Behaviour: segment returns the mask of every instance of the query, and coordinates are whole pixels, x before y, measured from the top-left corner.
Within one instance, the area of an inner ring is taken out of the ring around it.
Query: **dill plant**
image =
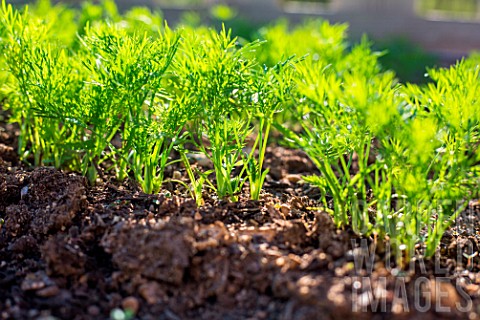
[[[60,167],[69,157],[69,139],[76,134],[66,126],[61,126],[59,122],[53,119],[42,119],[35,115],[46,109],[51,110],[52,114],[62,112],[57,107],[62,104],[65,109],[65,116],[75,108],[67,108],[78,99],[69,100],[65,94],[76,93],[82,85],[82,79],[80,74],[73,72],[72,64],[76,62],[70,59],[69,55],[65,48],[60,45],[56,45],[52,32],[53,23],[48,23],[35,17],[30,16],[27,9],[23,14],[2,2],[2,24],[6,34],[2,42],[4,59],[9,73],[15,80],[13,85],[16,89],[16,95],[6,107],[12,111],[12,118],[19,122],[21,131],[18,150],[23,159],[27,159],[33,153],[34,165],[48,164]],[[64,77],[65,73],[70,74],[70,77]]]
[[[120,14],[114,0],[103,0],[98,4],[90,2],[83,2],[78,13],[77,32],[80,36],[84,36],[87,25],[93,28],[100,27],[106,22],[123,30],[130,35],[141,35],[145,34],[154,37],[158,36],[158,32],[162,30],[164,23],[161,12],[157,11],[153,11],[144,7],[134,7],[128,10],[124,14]]]
[[[77,23],[78,15],[78,11],[60,3],[53,5],[51,0],[38,0],[38,1],[25,7],[25,12],[32,18],[38,19],[42,22],[50,24],[50,32],[53,41],[66,47],[72,47],[77,40],[77,34],[79,27]],[[61,33],[57,31],[61,29]]]
[[[249,119],[257,129],[255,130],[256,136],[253,145],[249,154],[244,154],[244,167],[249,181],[250,197],[254,200],[259,200],[262,188],[269,170],[263,168],[268,141],[271,130],[276,121],[275,115],[284,111],[285,105],[290,102],[293,85],[294,66],[298,61],[291,57],[286,60],[278,63],[272,67],[265,66],[258,69],[252,78],[251,83],[251,88],[254,93],[251,98],[251,108],[245,109],[245,118]]]
[[[275,66],[278,62],[295,57],[296,60],[303,60],[325,65],[330,65],[330,69],[346,70],[348,63],[346,57],[349,44],[346,40],[348,24],[330,24],[329,22],[321,20],[308,20],[294,27],[290,26],[287,20],[280,20],[271,25],[261,28],[258,33],[259,38],[264,41],[263,49],[254,53],[254,57],[258,60],[260,64],[270,67]],[[282,123],[289,123],[287,127],[299,129],[301,122],[295,121],[295,117],[290,111],[296,102],[292,97],[289,101],[285,101],[284,105],[292,104],[286,108],[275,116],[275,122]]]
[[[371,229],[368,212],[369,204],[368,192],[370,188],[368,179],[374,168],[369,161],[375,136],[372,130],[372,124],[381,128],[384,124],[378,122],[383,114],[387,123],[390,111],[396,107],[387,96],[393,94],[393,75],[389,73],[379,74],[379,67],[369,47],[368,43],[364,42],[352,50],[344,59],[357,62],[357,68],[346,68],[340,72],[338,66],[327,65],[323,62],[308,60],[297,66],[298,73],[296,79],[297,88],[295,93],[297,103],[291,112],[303,127],[299,134],[284,128],[280,128],[283,132],[306,152],[323,175],[306,178],[320,188],[324,195],[323,200],[324,208],[328,210],[327,193],[333,197],[333,216],[337,225],[346,225],[351,223],[355,231],[363,234]],[[354,161],[357,167],[353,169]]]
[[[250,197],[255,200],[260,199],[260,193],[268,171],[263,166],[267,145],[275,114],[283,110],[283,104],[290,100],[289,92],[292,86],[293,57],[269,67],[260,65],[253,56],[255,52],[263,50],[261,42],[257,41],[242,44],[224,28],[219,32],[209,29],[197,29],[193,31],[187,28],[183,31],[183,40],[174,64],[174,77],[171,82],[175,92],[180,93],[186,108],[192,116],[189,122],[190,139],[201,153],[211,161],[215,178],[213,183],[207,178],[205,173],[198,173],[199,179],[195,178],[187,158],[183,157],[197,200],[201,197],[201,185],[205,183],[216,192],[219,198],[223,199],[227,198],[236,201],[246,181],[249,181]]]
[[[166,117],[166,108],[169,104],[168,98],[162,87],[162,80],[176,50],[179,36],[167,28],[156,40],[148,36],[130,36],[126,31],[113,26],[104,25],[102,28],[88,29],[81,41],[85,52],[84,64],[89,72],[87,97],[89,101],[85,104],[90,107],[85,114],[88,118],[85,122],[90,123],[92,134],[87,140],[94,145],[90,148],[93,152],[85,163],[91,162],[103,152],[117,135],[121,142],[111,150],[118,179],[125,179],[130,169],[146,193],[158,192],[163,180],[163,174],[173,143],[181,125],[172,112]]]
[[[412,85],[398,86],[392,73],[381,71],[377,62],[377,56],[370,51],[368,43],[364,42],[350,50],[337,65],[308,61],[297,66],[295,98],[297,103],[291,111],[302,124],[302,131],[295,132],[282,125],[280,130],[306,152],[322,174],[318,176],[304,177],[307,181],[316,185],[322,190],[323,209],[331,212],[338,227],[350,225],[357,234],[375,234],[381,237],[387,237],[395,250],[398,263],[402,267],[414,253],[419,243],[425,246],[424,254],[429,258],[433,255],[445,231],[465,208],[469,200],[478,196],[475,187],[478,182],[478,102],[475,93],[478,89],[479,66],[471,61],[462,62],[449,69],[429,69],[429,76],[436,82],[423,86]],[[331,204],[327,201],[330,195],[333,199]]]
[[[479,80],[480,70],[477,62],[470,60],[460,62],[450,68],[429,70],[429,75],[434,82],[424,86],[408,85],[405,89],[406,99],[413,111],[405,135],[398,138],[399,144],[408,144],[404,149],[405,165],[395,189],[405,194],[405,198],[412,206],[412,213],[404,217],[403,223],[406,227],[400,235],[405,243],[417,241],[426,244],[426,256],[433,256],[445,230],[455,221],[459,213],[463,211],[470,200],[478,197],[477,187],[479,180],[479,158],[478,145],[480,141],[479,130],[480,120],[479,116],[480,106],[477,96],[480,84]]]
[[[294,27],[290,27],[287,20],[281,20],[259,30],[259,38],[265,41],[264,48],[255,54],[255,58],[262,64],[269,66],[273,66],[289,57],[293,56],[302,57],[308,54],[308,58],[315,61],[319,61],[336,66],[338,62],[343,60],[349,43],[346,41],[348,24],[330,24],[329,22],[321,20],[309,20]]]
[[[167,111],[169,100],[162,90],[162,79],[176,51],[179,35],[166,28],[155,37],[131,34],[127,29],[105,23],[86,28],[84,35],[79,40],[81,46],[76,50],[70,50],[54,37],[53,22],[49,24],[29,14],[27,10],[22,14],[3,3],[3,18],[2,25],[8,35],[3,42],[5,59],[9,72],[16,80],[19,105],[10,104],[14,117],[21,125],[21,137],[19,149],[26,159],[31,151],[35,160],[34,165],[49,164],[81,171],[93,183],[97,178],[99,165],[108,160],[112,163],[119,179],[123,179],[131,172],[145,191],[149,193],[158,191],[163,181],[163,172],[168,162],[168,157],[182,121],[175,108]],[[120,138],[120,144],[115,143]]]
[[[182,43],[175,61],[174,78],[172,82],[175,91],[183,98],[184,106],[192,116],[189,122],[190,139],[202,154],[212,161],[215,175],[215,184],[209,183],[220,198],[231,198],[235,200],[242,189],[244,182],[240,174],[233,172],[242,165],[241,160],[243,149],[252,130],[249,119],[244,117],[245,111],[250,105],[253,93],[249,82],[256,62],[245,55],[260,44],[256,41],[237,48],[237,40],[231,37],[231,33],[224,28],[218,33],[212,29],[195,30],[184,30]],[[184,164],[189,167],[189,162]]]

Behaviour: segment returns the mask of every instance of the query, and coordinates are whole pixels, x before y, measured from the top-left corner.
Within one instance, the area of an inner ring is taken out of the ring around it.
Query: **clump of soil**
[[[91,188],[81,176],[48,168],[24,169],[14,154],[14,138],[8,137],[9,127],[0,137],[0,295],[0,319],[46,319],[51,316],[62,319],[109,319],[112,310],[120,309],[139,319],[327,319],[395,317],[404,318],[434,318],[441,314],[433,306],[421,312],[414,308],[417,297],[423,302],[428,298],[454,308],[457,302],[470,301],[475,305],[480,294],[478,267],[478,258],[462,261],[473,266],[455,264],[454,269],[448,269],[458,249],[468,247],[465,241],[473,239],[471,234],[445,238],[440,265],[449,270],[461,270],[437,285],[435,264],[430,261],[405,272],[392,268],[378,251],[372,269],[358,267],[359,249],[352,245],[362,243],[351,231],[336,229],[329,214],[317,210],[318,190],[302,183],[301,175],[315,173],[314,165],[301,152],[275,147],[268,150],[267,166],[272,167],[261,202],[243,198],[234,203],[207,198],[204,206],[197,208],[192,200],[179,194],[167,192],[155,195],[146,195],[130,182],[121,183],[110,181]],[[454,310],[442,316],[475,318],[477,309],[472,307],[464,312]],[[432,280],[425,283],[420,297],[416,281],[421,275]],[[373,291],[374,297],[386,302],[384,311],[370,297]],[[410,307],[406,308],[396,300],[403,295]],[[363,243],[373,244],[372,238]],[[459,278],[470,280],[458,283]]]

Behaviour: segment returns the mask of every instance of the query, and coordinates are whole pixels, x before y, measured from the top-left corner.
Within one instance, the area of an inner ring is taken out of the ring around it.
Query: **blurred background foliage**
[[[214,26],[218,29],[224,25],[232,30],[233,34],[248,41],[258,38],[262,38],[262,27],[276,22],[266,23],[252,22],[249,17],[238,13],[235,7],[224,3],[229,1],[207,0],[151,0],[155,8],[153,17],[150,13],[153,9],[145,7],[137,7],[127,12],[130,23],[134,23],[139,30],[152,25],[151,21],[152,17],[156,20],[154,24],[162,25],[165,17],[161,11],[175,8],[179,10],[177,23],[193,27],[204,25]],[[440,58],[434,54],[426,51],[406,38],[395,37],[375,42],[375,48],[383,53],[379,62],[387,69],[391,69],[395,71],[400,81],[420,83],[429,80],[425,76],[426,68],[442,65]],[[479,0],[415,0],[415,7],[420,16],[439,17],[454,19],[477,19],[479,15]],[[119,13],[132,6],[136,6],[149,3],[135,0],[117,0],[116,4],[113,0],[98,0],[87,2],[80,0],[65,0],[63,1],[51,1],[55,3],[59,2],[69,6],[82,7],[82,16],[79,30],[67,30],[66,35],[77,32],[81,33],[88,17],[98,19],[110,19],[115,20]],[[281,0],[280,3],[317,3],[323,6],[333,5],[334,0]],[[47,16],[51,6],[49,1],[43,0],[34,5],[34,9]],[[12,1],[20,5],[26,2],[26,0]],[[72,15],[71,11],[66,11],[65,15]],[[65,17],[66,20],[74,17]]]

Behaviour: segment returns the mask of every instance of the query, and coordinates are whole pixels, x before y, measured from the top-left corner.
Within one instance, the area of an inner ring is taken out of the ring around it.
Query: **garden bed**
[[[81,176],[47,167],[28,169],[18,162],[13,151],[16,133],[14,126],[2,124],[0,132],[0,209],[4,222],[0,231],[0,318],[31,319],[88,319],[129,317],[143,319],[316,319],[375,318],[435,318],[439,316],[471,318],[476,315],[479,289],[478,258],[473,259],[475,267],[471,268],[456,259],[457,247],[477,242],[474,236],[466,232],[454,237],[448,231],[442,242],[441,257],[438,261],[416,262],[414,267],[400,272],[385,265],[389,260],[378,248],[372,273],[358,264],[359,249],[353,250],[353,242],[360,244],[360,239],[347,229],[337,229],[328,213],[312,210],[317,205],[318,191],[298,182],[300,175],[314,172],[314,167],[302,152],[273,147],[267,152],[267,163],[274,169],[269,175],[261,201],[252,201],[241,197],[237,203],[214,200],[206,196],[204,207],[197,208],[194,201],[174,191],[151,195],[144,194],[134,183],[105,181],[91,188]],[[466,313],[459,312],[456,303],[465,306],[472,302]],[[425,314],[418,309],[426,305],[431,298],[431,306]]]
[[[0,318],[129,319],[247,318],[263,319],[374,318],[477,317],[480,286],[478,247],[478,207],[480,176],[480,71],[478,54],[447,68],[429,68],[425,84],[402,83],[378,61],[381,55],[366,38],[354,45],[347,41],[347,24],[332,25],[324,21],[309,21],[293,28],[281,21],[258,30],[253,41],[233,36],[233,30],[200,25],[191,19],[173,29],[162,23],[161,14],[138,7],[120,15],[112,1],[85,4],[79,9],[51,5],[48,0],[42,0],[29,9],[16,9],[3,0],[0,12],[0,179]]]

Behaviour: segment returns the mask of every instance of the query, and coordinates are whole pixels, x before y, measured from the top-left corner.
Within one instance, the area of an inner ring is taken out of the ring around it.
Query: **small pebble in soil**
[[[290,213],[291,209],[291,207],[287,204],[282,204],[280,208],[281,213],[286,216],[287,215]]]
[[[99,307],[95,305],[90,305],[92,306],[89,306],[87,310],[88,314],[92,316],[96,316],[100,315],[100,309]]]
[[[60,291],[60,290],[57,285],[53,285],[37,291],[36,294],[37,296],[45,298],[50,297],[57,296]]]
[[[28,194],[29,186],[27,185],[28,186],[24,186],[21,190],[21,199],[22,199]]]
[[[181,171],[174,171],[172,177],[172,179],[180,180],[182,177],[181,173],[179,172]]]
[[[294,184],[298,183],[302,180],[302,176],[299,174],[288,174],[284,179],[290,183]]]
[[[138,312],[139,308],[139,302],[137,298],[131,296],[124,299],[123,299],[122,303],[122,307],[124,310],[128,310],[134,314],[135,314]]]

